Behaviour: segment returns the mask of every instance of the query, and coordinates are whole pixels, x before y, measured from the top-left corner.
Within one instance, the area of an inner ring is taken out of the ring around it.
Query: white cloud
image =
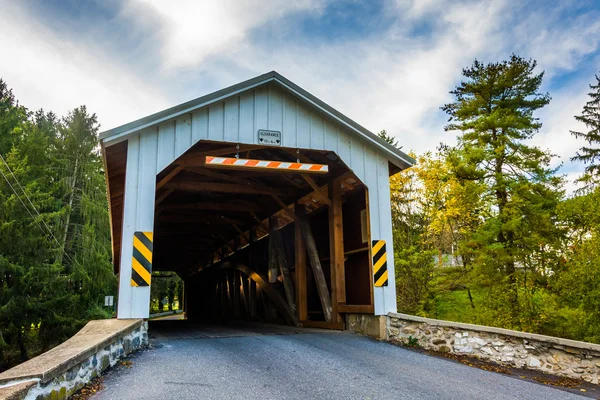
[[[85,41],[67,40],[20,12],[16,18],[8,16],[18,8],[14,2],[0,17],[4,29],[0,41],[4,57],[15,62],[0,64],[0,74],[13,86],[18,97],[28,106],[49,108],[61,113],[83,102],[98,114],[105,128],[130,121],[171,105],[274,69],[373,131],[384,129],[397,137],[406,150],[426,151],[435,149],[439,142],[453,143],[454,134],[442,131],[446,118],[438,108],[452,99],[448,92],[461,80],[461,69],[471,64],[476,57],[485,62],[505,59],[513,51],[528,57],[538,58],[548,77],[577,69],[580,58],[598,51],[600,22],[585,15],[576,18],[577,24],[561,24],[560,12],[543,10],[527,14],[512,1],[399,0],[385,4],[386,17],[395,18],[395,24],[361,37],[306,40],[285,36],[253,42],[253,32],[282,21],[293,24],[293,16],[319,15],[325,11],[325,0],[179,1],[175,4],[151,0],[129,0],[118,15],[134,29],[140,44],[132,53],[153,72],[153,82],[163,88],[163,92],[136,76],[136,65],[117,64],[118,54],[105,54],[86,37]],[[545,126],[536,141],[560,155],[565,163],[580,145],[568,133],[585,100],[586,85],[579,81],[552,93],[553,101],[540,115]],[[295,32],[291,29],[271,30],[277,34]],[[427,32],[414,32],[412,28],[424,26]]]
[[[442,32],[436,32],[432,39],[408,36],[405,31],[405,8],[387,8],[388,13],[395,13],[399,19],[396,25],[374,36],[350,40],[326,41],[317,46],[307,46],[292,42],[279,47],[271,46],[254,46],[243,48],[226,55],[228,62],[258,74],[272,69],[276,70],[372,131],[386,130],[397,137],[405,150],[425,151],[434,149],[441,141],[452,142],[454,134],[442,131],[445,117],[438,108],[451,99],[449,92],[460,77],[461,68],[470,64],[475,56],[488,52],[487,46],[498,40],[498,31],[507,17],[500,15],[505,3],[498,1],[487,1],[471,6],[467,4],[448,8],[439,16]]]
[[[584,143],[570,135],[570,130],[581,130],[585,131],[585,127],[576,121],[574,115],[580,115],[584,105],[589,99],[587,96],[588,88],[588,81],[583,78],[563,89],[552,93],[553,99],[549,105],[539,111],[537,116],[544,125],[532,142],[542,148],[548,148],[560,158],[555,163],[570,164],[569,160]],[[571,168],[581,168],[581,166],[574,165],[570,165]]]
[[[519,51],[523,51],[525,56],[531,57],[537,60],[541,68],[548,70],[547,78],[551,78],[562,71],[574,69],[583,57],[597,51],[600,45],[600,20],[597,13],[582,14],[571,17],[564,16],[567,7],[573,6],[567,3],[550,9],[538,9],[525,15],[514,27],[515,48]]]
[[[81,105],[86,105],[90,111],[97,114],[104,130],[128,122],[137,117],[141,117],[166,107],[169,103],[162,94],[136,77],[134,72],[105,54],[100,53],[91,43],[85,45],[59,37],[51,30],[33,20],[27,12],[19,8],[16,3],[2,3],[0,44],[3,59],[0,65],[0,76],[6,81],[22,104],[32,110],[43,108],[47,111],[53,111],[59,115],[64,115],[70,110]]]
[[[162,44],[164,66],[169,69],[197,67],[209,56],[231,51],[246,44],[245,40],[249,31],[271,20],[280,18],[294,12],[303,11],[319,12],[323,4],[322,0],[235,0],[207,1],[181,0],[176,3],[157,0],[132,0],[126,7],[130,15],[139,11],[139,7],[150,7],[162,17],[163,21],[162,32],[165,36]]]

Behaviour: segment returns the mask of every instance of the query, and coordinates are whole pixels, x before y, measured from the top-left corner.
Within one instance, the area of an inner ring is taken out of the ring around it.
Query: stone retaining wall
[[[0,374],[0,399],[21,400],[62,400],[68,398],[109,367],[115,365],[119,359],[147,345],[148,341],[147,323],[140,320],[119,321],[115,320],[105,320],[103,321],[92,321],[72,338],[53,349],[12,369]]]
[[[584,380],[599,385],[600,369],[600,345],[504,329],[430,319],[403,314],[389,313],[387,320],[387,340],[416,345],[431,350],[471,356],[504,365],[541,371],[552,374]]]

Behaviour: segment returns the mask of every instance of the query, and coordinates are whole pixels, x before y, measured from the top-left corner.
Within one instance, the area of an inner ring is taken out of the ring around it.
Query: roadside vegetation
[[[463,81],[451,92],[454,100],[441,108],[450,117],[445,130],[457,134],[457,146],[440,145],[436,151],[413,156],[418,160],[416,166],[391,178],[392,190],[396,279],[399,311],[428,317],[500,327],[600,343],[600,188],[597,183],[600,170],[600,81],[598,76],[590,86],[589,100],[578,119],[587,129],[582,132],[564,132],[581,140],[581,149],[572,160],[585,162],[586,170],[581,180],[584,188],[575,193],[566,194],[564,177],[553,168],[555,156],[545,149],[533,144],[543,124],[534,114],[551,101],[549,94],[540,91],[544,72],[537,71],[535,61],[513,56],[505,62],[485,64],[477,61],[463,71]]]
[[[178,275],[173,272],[164,272],[158,271],[152,273],[152,279],[150,299],[150,313],[158,313],[183,309],[183,281]]]
[[[105,295],[115,295],[117,283],[111,264],[111,246],[105,182],[97,135],[99,126],[95,115],[88,112],[85,106],[74,109],[62,118],[43,110],[33,112],[20,105],[6,83],[0,80],[0,371],[49,349],[72,335],[89,320],[110,317],[111,311],[103,307]]]

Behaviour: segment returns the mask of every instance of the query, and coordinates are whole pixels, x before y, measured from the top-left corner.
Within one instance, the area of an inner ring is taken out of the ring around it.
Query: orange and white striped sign
[[[323,174],[328,172],[328,165],[318,164],[274,161],[252,159],[230,158],[206,156],[205,167],[226,168],[248,169],[257,170],[265,170],[287,172],[310,173],[318,173]]]

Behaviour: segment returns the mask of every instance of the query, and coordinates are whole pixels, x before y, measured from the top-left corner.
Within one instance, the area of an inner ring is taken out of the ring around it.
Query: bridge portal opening
[[[396,310],[389,176],[411,166],[415,161],[397,148],[276,72],[272,71],[251,79],[178,105],[104,132],[100,135],[108,189],[115,272],[119,274],[118,318],[147,318],[150,295],[149,270],[175,269],[186,284],[186,309],[193,318],[237,318],[278,319],[294,323],[342,326],[345,314],[383,315]],[[152,265],[138,257],[144,243],[147,255],[152,246]],[[297,168],[255,168],[269,162],[278,165],[293,165]],[[321,166],[327,167],[327,173],[314,172]],[[235,160],[255,160],[241,166]],[[230,159],[215,166],[214,159]]]
[[[345,313],[373,313],[373,287],[367,188],[334,152],[256,145],[238,145],[228,142],[200,141],[156,176],[153,271],[173,270],[185,281],[184,308],[189,321],[209,321],[233,319],[247,319],[322,327],[343,328]],[[229,166],[208,165],[212,157],[239,160],[258,160],[274,162],[277,168],[258,168],[254,165]],[[315,173],[305,169],[308,164],[326,166],[328,173]]]

